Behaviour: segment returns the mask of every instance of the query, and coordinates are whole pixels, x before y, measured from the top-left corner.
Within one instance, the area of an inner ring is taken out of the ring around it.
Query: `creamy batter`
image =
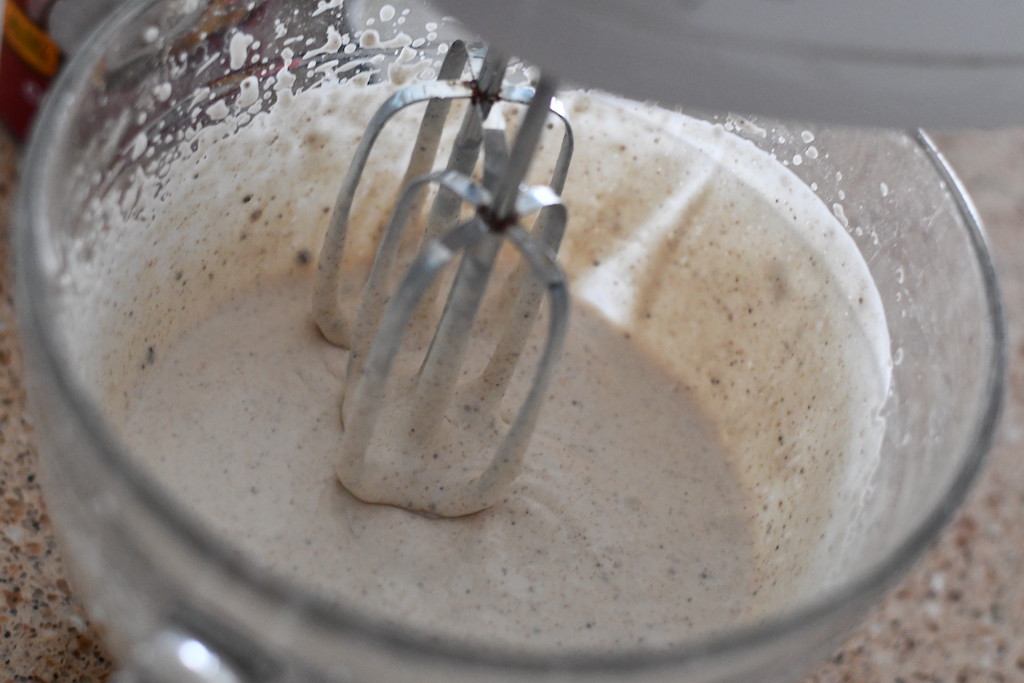
[[[136,459],[202,523],[253,562],[376,620],[406,625],[434,635],[541,650],[661,647],[751,621],[826,586],[830,564],[843,561],[878,454],[883,426],[877,415],[888,391],[888,343],[880,301],[856,246],[829,211],[777,161],[718,126],[597,93],[564,94],[579,144],[565,195],[572,219],[560,257],[572,281],[575,308],[566,351],[521,475],[502,503],[477,515],[445,521],[355,500],[334,479],[346,352],[322,340],[308,316],[315,255],[344,165],[371,112],[390,88],[353,82],[293,95],[282,91],[275,106],[238,129],[211,127],[136,195],[112,197],[94,207],[111,228],[96,237],[78,273],[86,306],[68,310],[84,374]],[[350,249],[350,291],[358,290],[375,232],[389,208],[416,117],[397,122],[358,196],[361,223]],[[536,163],[537,180],[543,179],[555,139]]]

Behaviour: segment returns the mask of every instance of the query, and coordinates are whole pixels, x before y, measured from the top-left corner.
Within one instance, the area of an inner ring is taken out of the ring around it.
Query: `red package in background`
[[[26,134],[34,114],[62,60],[62,50],[43,27],[41,19],[45,17],[52,3],[45,3],[38,0],[6,0],[3,29],[3,38],[0,42],[0,117],[17,138],[21,138]]]
[[[3,37],[0,41],[0,118],[19,139],[25,135],[46,91],[61,65],[78,52],[97,25],[117,7],[122,4],[124,0],[6,0],[3,25]],[[0,0],[0,8],[4,7],[4,0]]]

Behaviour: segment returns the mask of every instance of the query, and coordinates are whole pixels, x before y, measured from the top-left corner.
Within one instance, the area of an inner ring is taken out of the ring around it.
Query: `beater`
[[[517,476],[566,333],[569,304],[565,278],[555,259],[568,216],[560,197],[573,149],[573,139],[563,107],[554,97],[554,81],[542,74],[535,88],[510,84],[506,78],[509,60],[501,51],[456,42],[449,48],[436,80],[408,86],[392,94],[371,119],[340,189],[320,255],[312,314],[325,339],[350,351],[341,409],[344,434],[335,471],[344,487],[363,501],[389,504],[427,514],[452,517],[474,513],[493,505]],[[393,116],[406,107],[427,103],[394,211],[379,240],[359,306],[354,312],[341,304],[342,261],[356,192],[377,140]],[[501,246],[507,241],[521,257],[503,285],[495,309],[504,316],[489,362],[477,376],[461,381],[470,337]],[[458,259],[457,269],[422,363],[411,377],[396,377],[395,363],[404,337],[435,322],[422,311],[437,294],[439,275]],[[506,426],[498,413],[545,296],[548,330],[528,388],[512,421]],[[564,133],[549,185],[521,186],[551,112],[562,121]],[[402,242],[414,224],[428,186],[437,187],[420,239],[421,248],[394,292],[390,292]],[[452,103],[457,100],[469,101],[444,169],[432,172]],[[526,107],[510,150],[498,102]],[[469,465],[489,450],[494,454],[476,470]],[[483,175],[479,181],[472,176],[482,149]],[[521,220],[532,214],[537,217],[528,231]],[[468,219],[460,219],[464,204],[473,210]]]

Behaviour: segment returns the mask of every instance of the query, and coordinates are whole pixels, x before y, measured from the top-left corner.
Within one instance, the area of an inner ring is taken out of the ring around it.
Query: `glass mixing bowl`
[[[417,2],[401,8],[362,2],[321,2],[313,12],[304,1],[272,0],[238,3],[219,0],[143,0],[123,5],[68,66],[43,111],[26,154],[16,216],[18,299],[31,401],[47,502],[71,564],[77,590],[121,665],[123,680],[294,681],[787,680],[813,666],[928,546],[962,500],[990,444],[1002,397],[1004,331],[993,269],[977,219],[957,180],[924,133],[800,125],[733,115],[705,115],[780,159],[844,220],[877,285],[887,317],[893,365],[880,465],[864,495],[865,510],[853,558],[835,569],[828,585],[774,608],[757,622],[655,651],[638,648],[597,654],[511,650],[498,643],[467,644],[413,627],[387,626],[354,609],[347,609],[235,552],[141,469],[119,439],[90,379],[91,360],[68,326],[90,320],[89,298],[102,284],[104,255],[92,251],[106,225],[90,220],[92,201],[127,188],[146,163],[177,145],[183,130],[200,146],[202,129],[243,104],[254,112],[272,106],[276,95],[241,101],[238,87],[288,66],[298,90],[315,86],[326,71],[384,67],[405,58],[401,45],[388,42],[402,27],[380,19],[402,17],[407,27],[437,24],[416,48],[449,41],[460,29]],[[380,34],[349,49],[329,37],[372,25]],[[193,117],[198,100],[206,115]]]

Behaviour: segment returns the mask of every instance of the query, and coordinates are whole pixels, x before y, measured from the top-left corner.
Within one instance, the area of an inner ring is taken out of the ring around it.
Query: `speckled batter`
[[[888,389],[888,344],[879,297],[856,247],[828,210],[776,161],[720,127],[599,94],[567,93],[565,98],[579,141],[566,198],[573,219],[560,257],[571,278],[576,306],[565,356],[521,476],[502,503],[475,516],[444,521],[354,500],[334,479],[345,352],[322,341],[308,317],[312,262],[346,160],[383,88],[352,84],[282,98],[242,129],[205,133],[197,150],[175,160],[155,193],[136,196],[130,216],[99,206],[113,226],[90,266],[97,274],[75,346],[116,427],[139,461],[212,531],[267,568],[373,618],[417,627],[432,634],[542,650],[660,647],[750,621],[824,586],[843,549],[877,459],[883,425],[876,415]],[[399,128],[361,194],[362,234],[372,235],[389,205],[405,152]],[[354,241],[353,290],[368,252],[369,237]]]

